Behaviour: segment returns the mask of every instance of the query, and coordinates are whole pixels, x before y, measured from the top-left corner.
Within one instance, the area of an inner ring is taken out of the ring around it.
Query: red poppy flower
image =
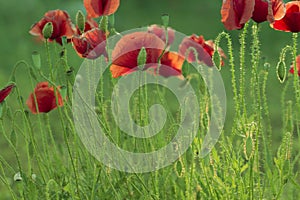
[[[166,43],[166,37],[165,28],[159,26],[155,24],[148,27],[148,32],[151,33],[155,34],[157,36],[161,39]],[[169,46],[170,45],[174,42],[175,36],[175,31],[173,29],[169,28],[167,28],[168,34],[168,41],[167,45]]]
[[[120,2],[119,0],[84,0],[84,5],[87,11],[89,17],[96,18],[105,15],[110,15],[114,13],[115,13],[119,6]]]
[[[45,113],[49,112],[54,109],[57,108],[56,97],[57,95],[58,101],[58,106],[62,106],[63,104],[63,100],[61,94],[59,93],[59,89],[58,87],[56,91],[56,95],[55,95],[53,87],[49,87],[49,86],[48,82],[41,82],[37,84],[35,90],[34,88],[34,93],[31,93],[29,97],[26,102],[26,103],[30,110],[33,114],[36,114],[40,112]],[[37,105],[36,107],[35,101],[34,94],[36,98]],[[38,106],[38,110],[37,112],[37,108]]]
[[[14,84],[11,84],[9,85],[0,91],[0,103],[2,103],[6,97],[10,94],[12,90],[15,86]]]
[[[274,20],[278,20],[282,18],[285,14],[285,6],[283,1],[281,0],[271,0],[271,4],[270,4],[272,11],[272,13],[269,13],[269,3],[265,0],[255,0],[255,5],[254,10],[252,14],[252,18],[255,22],[260,23],[268,20],[269,21],[273,24]]]
[[[300,56],[299,54],[296,58],[296,65],[298,73],[298,76],[300,76]],[[291,65],[290,68],[289,72],[292,74],[294,74],[294,65]]]
[[[101,30],[97,28],[95,28],[91,30],[84,33],[80,36],[74,36],[72,39],[73,46],[76,51],[78,55],[84,58],[95,59],[99,57],[101,55],[105,55],[103,56],[107,57],[106,48],[106,41],[105,43],[106,38],[106,34]]]
[[[222,21],[226,29],[231,30],[239,29],[243,28],[244,24],[252,18],[255,22],[260,23],[268,20],[272,24],[274,20],[278,20],[283,17],[285,13],[285,9],[284,4],[281,0],[270,0],[271,5],[265,0],[223,0],[221,11]]]
[[[239,29],[243,28],[244,24],[249,21],[252,16],[252,13],[254,9],[255,4],[255,0],[223,0],[223,2],[221,10],[222,22],[226,28],[226,29],[230,30]]]
[[[276,21],[272,24],[271,23],[271,27],[277,30],[279,30],[289,32],[300,32],[300,1],[292,1],[285,4],[286,6],[286,11],[285,15],[282,19],[278,20],[274,20]]]
[[[54,40],[60,44],[62,44],[62,37],[64,36],[68,38],[70,38],[73,36],[74,32],[73,26],[71,22],[70,18],[67,12],[60,10],[51,10],[53,11],[48,11],[40,21],[34,24],[29,32],[31,34],[39,37],[44,40],[43,34],[42,32],[45,25],[49,22],[51,22],[53,26],[53,31],[51,36],[48,40],[52,41]]]
[[[138,63],[137,59],[140,51],[144,46],[147,54],[146,61],[144,68],[145,71],[150,68],[154,69],[152,73],[157,74],[157,68],[159,67],[158,74],[165,77],[174,76],[181,76],[181,68],[184,61],[184,58],[174,52],[168,52],[164,53],[160,60],[161,65],[158,64],[158,61],[163,52],[165,44],[160,38],[155,35],[151,33],[145,32],[135,32],[124,36],[119,40],[114,49],[112,53],[112,64],[110,68],[113,77],[116,78],[133,72],[138,70]]]
[[[187,61],[190,62],[196,62],[196,60],[200,62],[202,62],[209,66],[213,66],[212,58],[214,51],[214,44],[212,40],[205,41],[203,35],[197,36],[193,34],[192,36],[184,38],[179,47],[179,52],[181,56],[187,57]],[[218,49],[218,50],[221,57],[226,58],[226,56],[221,48]],[[194,53],[192,49],[193,49],[197,52],[198,56],[198,58],[196,59]],[[223,62],[222,60],[222,64],[223,66]]]

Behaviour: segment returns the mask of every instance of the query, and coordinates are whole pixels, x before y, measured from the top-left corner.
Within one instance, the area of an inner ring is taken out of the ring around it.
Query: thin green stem
[[[300,102],[300,91],[299,82],[298,71],[297,64],[298,66],[297,59],[297,45],[298,33],[294,33],[292,34],[293,46],[293,62],[294,70],[293,83],[295,92],[296,108],[297,108],[295,114],[295,118],[294,120],[298,122],[299,118]],[[299,123],[295,123],[296,125],[296,130],[298,135],[299,141],[300,143],[300,130]]]
[[[233,52],[232,41],[230,34],[223,32],[221,32],[217,37],[215,40],[215,48],[217,48],[219,47],[219,43],[223,37],[224,38],[227,40],[228,53],[229,57],[229,62],[231,73],[231,80],[233,91],[234,106],[235,108],[236,114],[238,117],[239,107],[239,103],[238,96],[236,79],[235,72],[234,56]]]
[[[50,50],[50,48],[49,43],[46,39],[45,44],[47,58],[47,62],[49,70],[49,75],[51,80],[54,81],[54,76],[53,72],[51,59]]]
[[[239,97],[241,105],[242,113],[240,113],[241,115],[246,117],[247,116],[247,112],[245,100],[245,66],[245,57],[246,39],[248,28],[248,23],[246,23],[241,34],[240,35],[239,42],[240,40],[240,68],[239,91]]]
[[[262,108],[261,107],[261,99],[260,88],[258,67],[259,64],[260,54],[259,40],[258,36],[259,30],[257,24],[254,24],[252,28],[252,34],[253,38],[252,51],[251,53],[252,57],[251,61],[252,65],[252,75],[251,80],[252,78],[252,84],[251,84],[254,97],[254,114],[256,114],[257,126],[256,131],[255,129],[256,134],[255,136],[256,140],[255,147],[255,160],[256,168],[259,169],[259,163],[260,165],[259,159],[260,155],[259,154],[259,145],[260,137],[262,137],[264,141],[264,134],[262,134],[262,130],[263,128],[261,124],[262,117],[261,112]],[[260,188],[260,176],[258,173],[257,178],[257,186],[259,190],[257,191],[261,191]]]

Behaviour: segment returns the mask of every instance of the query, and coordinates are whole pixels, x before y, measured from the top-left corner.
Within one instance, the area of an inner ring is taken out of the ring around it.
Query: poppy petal
[[[129,74],[134,71],[136,71],[137,68],[133,68],[123,67],[118,65],[114,65],[114,64],[110,66],[110,70],[113,78],[115,78]]]
[[[89,17],[94,18],[96,18],[105,15],[110,15],[114,13],[115,13],[119,6],[120,2],[119,0],[84,0],[84,5],[87,11]]]
[[[124,36],[118,41],[112,53],[112,60],[113,64],[118,65],[124,67],[133,68],[137,67],[137,58],[140,51],[143,47],[146,49],[147,54],[147,58],[146,63],[157,63],[158,59],[162,52],[164,48],[165,44],[162,40],[155,35],[151,33],[143,32],[136,32]]]
[[[181,76],[181,72],[182,66],[184,62],[185,58],[176,53],[172,52],[167,52],[162,56],[161,61],[161,63],[162,65],[159,70],[159,74],[165,77],[174,76]]]
[[[10,94],[12,90],[15,86],[14,84],[11,84],[5,87],[5,88],[0,91],[0,103],[2,103],[6,97]]]
[[[285,4],[286,8],[286,12],[284,17],[283,18],[279,20],[275,20],[275,21],[273,24],[269,25],[276,30],[279,30],[289,32],[300,32],[300,2],[298,1],[292,1]]]
[[[230,30],[239,29],[243,28],[244,24],[249,21],[252,15],[253,9],[254,11],[255,0],[223,0],[223,2],[221,10],[221,15],[222,19],[221,20],[224,25],[226,29]]]
[[[273,24],[274,20],[278,20],[282,18],[284,16],[285,12],[285,8],[284,4],[282,0],[271,0],[270,5],[269,4],[267,1],[261,0],[255,0],[255,5],[254,10],[252,14],[252,18],[255,22],[260,23],[268,20],[271,24],[272,22]],[[268,7],[271,6],[270,8]]]

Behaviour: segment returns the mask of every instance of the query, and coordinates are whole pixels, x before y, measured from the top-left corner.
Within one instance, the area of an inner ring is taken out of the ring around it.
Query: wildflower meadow
[[[300,1],[274,0],[225,0],[221,1],[137,0],[81,0],[41,2],[10,0],[0,8],[3,24],[1,33],[0,116],[0,199],[123,199],[300,199],[300,53],[299,49],[300,15]]]

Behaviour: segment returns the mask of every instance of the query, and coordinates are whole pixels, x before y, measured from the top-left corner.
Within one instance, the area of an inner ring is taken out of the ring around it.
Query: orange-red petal
[[[223,0],[222,8],[221,9],[221,13],[222,21],[226,29],[230,30],[239,29],[243,28],[244,24],[249,21],[252,15],[253,9],[254,11],[255,0]]]
[[[270,24],[274,22],[274,20],[278,20],[282,18],[283,17],[285,13],[285,9],[284,2],[281,0],[271,0],[270,5],[269,4],[267,1],[263,0],[255,0],[255,5],[254,10],[252,14],[252,18],[255,22],[260,23],[269,20]],[[271,6],[271,9],[269,9],[269,6]]]
[[[84,0],[84,5],[87,11],[89,17],[96,18],[105,15],[110,15],[114,13],[115,13],[119,6],[120,2],[120,0]]]
[[[159,74],[165,77],[174,76],[181,76],[181,71],[183,63],[185,59],[180,55],[174,52],[167,52],[162,56],[161,61],[162,66],[160,66],[159,70]]]
[[[275,21],[272,25],[271,23],[271,27],[277,30],[279,30],[289,32],[300,32],[300,1],[292,1],[285,4],[286,8],[286,12],[284,17],[283,18],[279,20],[275,20]]]

